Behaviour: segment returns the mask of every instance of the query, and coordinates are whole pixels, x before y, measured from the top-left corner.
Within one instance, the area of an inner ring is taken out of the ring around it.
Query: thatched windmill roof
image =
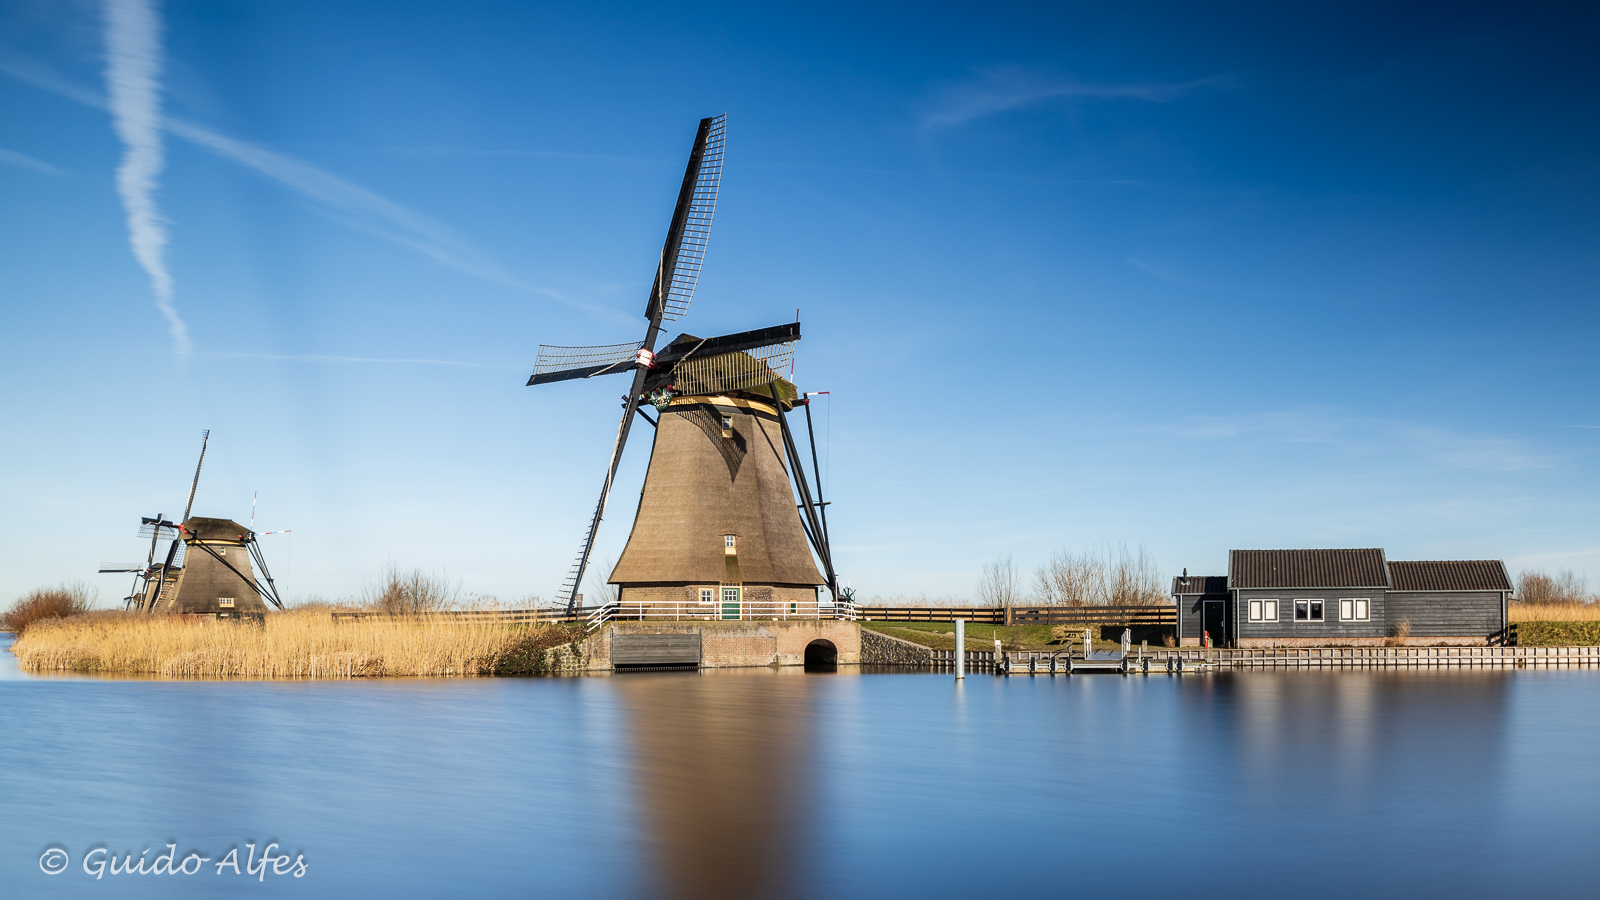
[[[636,519],[626,547],[608,582],[620,584],[715,584],[723,582],[808,586],[824,584],[802,530],[783,454],[783,439],[773,406],[740,397],[677,397],[662,414]],[[725,534],[736,535],[737,554],[729,556],[723,547]],[[729,418],[731,426],[724,437],[722,417]]]

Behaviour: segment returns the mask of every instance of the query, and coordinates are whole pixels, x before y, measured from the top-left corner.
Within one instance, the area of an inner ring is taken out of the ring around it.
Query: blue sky
[[[1056,550],[1142,544],[1168,571],[1223,572],[1228,548],[1382,546],[1395,558],[1491,558],[1600,578],[1600,258],[1600,90],[1591,11],[1549,6],[1238,5],[838,6],[286,2],[244,4],[17,1],[0,4],[0,394],[7,434],[0,444],[0,601],[72,577],[119,599],[124,579],[93,574],[98,562],[140,558],[136,517],[181,511],[203,428],[213,433],[194,513],[246,520],[256,491],[267,554],[288,596],[350,596],[389,562],[447,572],[469,591],[509,600],[554,594],[594,502],[615,425],[621,378],[525,389],[538,344],[633,341],[697,119],[728,112],[728,160],[705,269],[684,330],[713,335],[803,318],[796,377],[803,389],[833,392],[815,405],[840,572],[866,596],[969,597],[983,563],[1008,552],[1028,571]],[[648,451],[648,428],[631,446],[596,556],[614,558],[625,541]]]

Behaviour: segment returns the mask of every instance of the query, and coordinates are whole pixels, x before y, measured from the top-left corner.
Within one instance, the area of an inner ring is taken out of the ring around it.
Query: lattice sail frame
[[[597,366],[613,365],[633,360],[643,346],[643,341],[631,343],[575,347],[552,345],[540,345],[534,371],[534,376]]]
[[[163,541],[176,539],[179,535],[178,527],[176,523],[163,522],[159,526],[155,523],[151,522],[142,524],[136,536],[141,539],[147,539],[153,537]]]
[[[713,119],[697,175],[671,281],[666,290],[662,310],[662,321],[675,321],[687,313],[704,260],[716,204],[724,160],[727,116],[723,114]]]
[[[789,367],[795,348],[794,343],[790,342],[744,351],[723,354],[702,358],[690,358],[678,363],[673,370],[674,392],[680,395],[697,396],[713,395],[738,390],[759,390],[768,387],[773,381],[783,379],[781,372]]]

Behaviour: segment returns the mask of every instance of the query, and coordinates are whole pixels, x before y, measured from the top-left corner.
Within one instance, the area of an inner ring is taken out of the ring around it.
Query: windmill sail
[[[649,324],[642,342],[589,347],[543,346],[529,385],[583,378],[631,369],[633,377],[600,495],[577,556],[555,599],[573,609],[635,414],[656,361],[653,353],[663,322],[678,319],[687,312],[703,264],[721,178],[725,150],[726,114],[700,120],[645,311]]]
[[[137,537],[142,538],[154,538],[158,540],[173,540],[178,538],[178,525],[169,521],[163,521],[159,522],[146,518],[140,528]]]
[[[687,313],[704,260],[715,209],[725,153],[726,113],[706,120],[702,124],[703,139],[698,139],[664,248],[656,280],[645,315],[656,322],[677,320]]]
[[[533,375],[528,382],[529,386],[628,370],[631,366],[627,365],[636,359],[643,346],[643,341],[620,344],[574,347],[551,345],[540,345]]]
[[[678,364],[673,371],[676,393],[693,396],[711,395],[740,390],[765,389],[781,376],[777,373],[787,368],[794,352],[794,344],[786,343],[745,351],[688,359]]]

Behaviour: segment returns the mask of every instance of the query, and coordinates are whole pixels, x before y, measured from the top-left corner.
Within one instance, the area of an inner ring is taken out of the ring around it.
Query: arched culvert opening
[[[838,651],[835,645],[830,641],[825,639],[819,639],[811,642],[805,647],[804,662],[806,671],[832,672],[837,670]]]

